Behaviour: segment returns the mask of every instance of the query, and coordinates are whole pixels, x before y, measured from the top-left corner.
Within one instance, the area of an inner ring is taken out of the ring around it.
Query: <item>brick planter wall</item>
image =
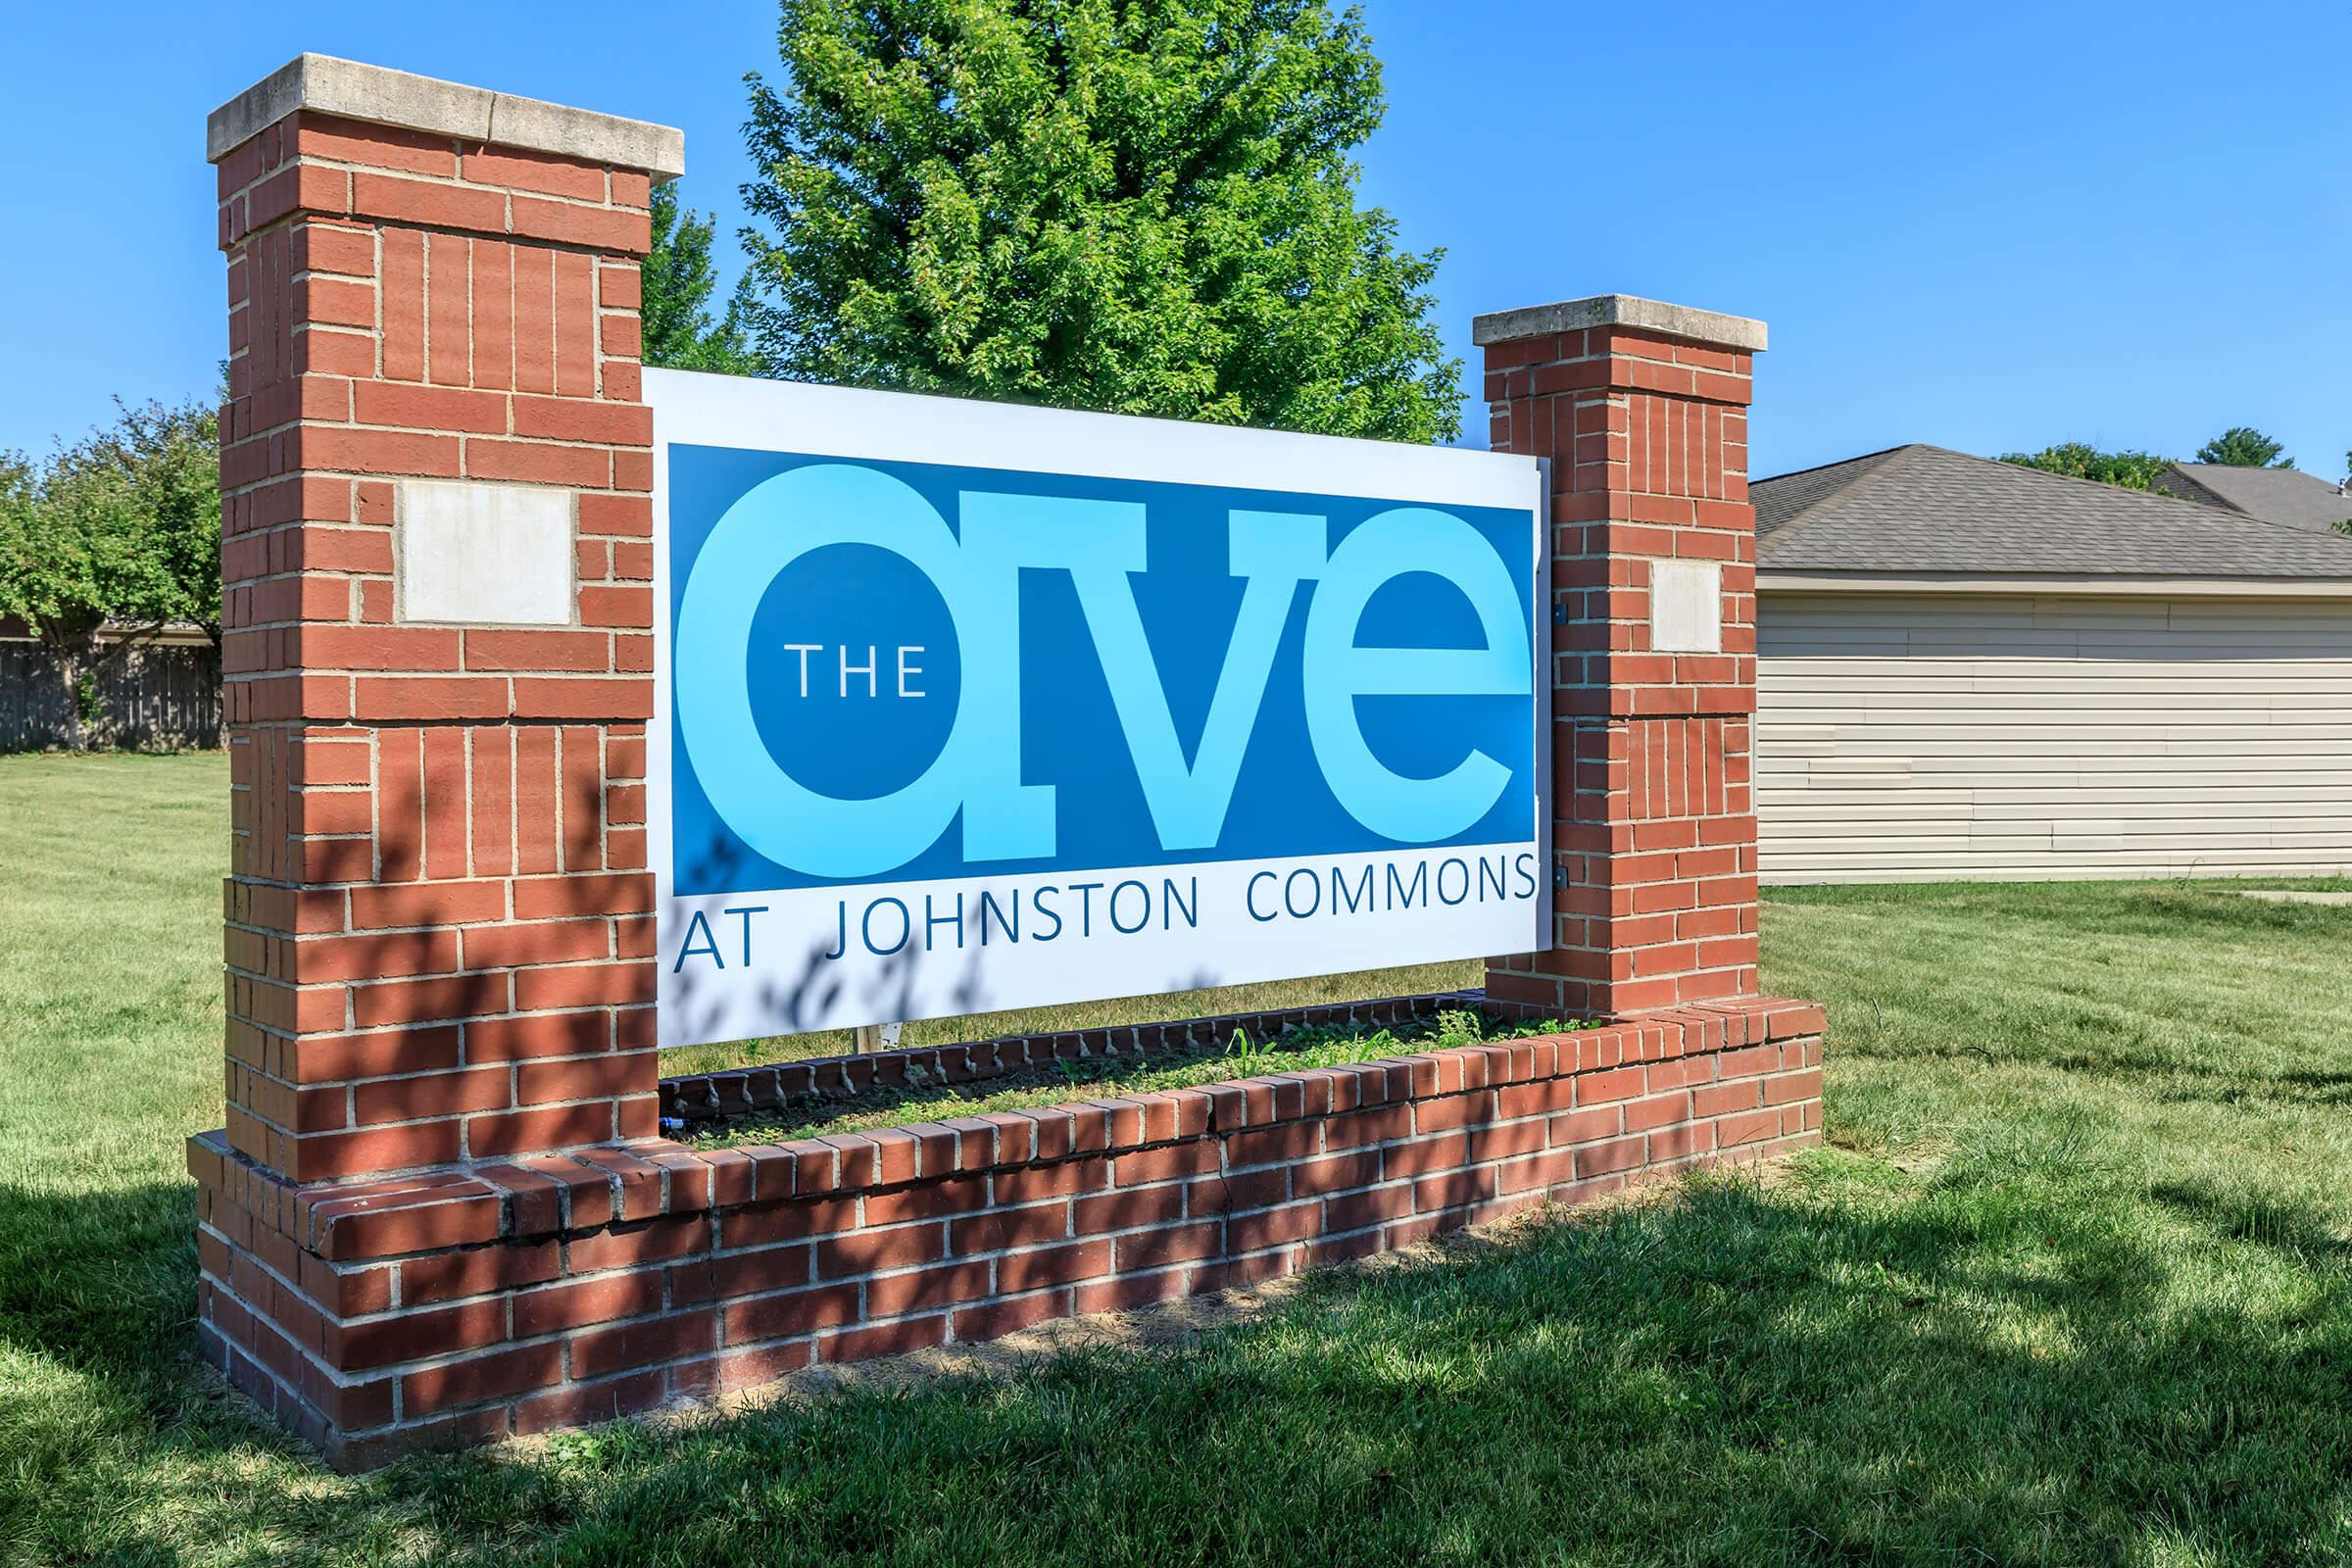
[[[1772,1153],[1819,1141],[1822,1013],[1811,1004],[1745,998],[1584,1031],[1187,1089],[756,1147],[698,1152],[658,1140],[335,1188],[289,1185],[211,1135],[192,1144],[191,1164],[203,1190],[201,1318],[207,1351],[281,1420],[358,1467],[423,1446],[472,1443],[597,1420],[762,1383],[807,1365],[986,1340],[1050,1318],[1141,1305],[1361,1256],[1549,1201],[1587,1201],[1657,1173]]]

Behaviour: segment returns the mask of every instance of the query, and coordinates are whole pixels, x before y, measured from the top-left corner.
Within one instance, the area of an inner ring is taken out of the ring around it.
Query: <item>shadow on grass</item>
[[[1611,1560],[2134,1561],[2176,1549],[2220,1560],[2323,1560],[2345,1547],[2352,1482],[2352,1308],[2343,1278],[2289,1272],[2269,1306],[2201,1277],[2196,1250],[2226,1245],[2227,1229],[2193,1225],[2177,1250],[2139,1239],[2148,1213],[2076,1202],[2031,1179],[1964,1178],[1871,1204],[1823,1204],[1737,1183],[1710,1183],[1656,1207],[1539,1231],[1419,1266],[1323,1278],[1284,1311],[1182,1348],[1068,1354],[1018,1377],[844,1396],[680,1432],[624,1427],[564,1442],[545,1464],[507,1472],[492,1517],[528,1513],[683,1562],[756,1561],[762,1540],[811,1561],[875,1553],[890,1561],[1511,1561],[1600,1550]],[[471,1474],[428,1466],[419,1477],[464,1511]]]
[[[117,1390],[133,1402],[176,1403],[179,1396],[178,1341],[191,1349],[195,1298],[197,1200],[193,1184],[154,1182],[125,1188],[98,1188],[60,1196],[0,1184],[0,1347],[42,1358]]]
[[[2183,1212],[2216,1235],[2285,1252],[2298,1261],[2352,1259],[2352,1240],[2338,1234],[2329,1216],[2306,1203],[2259,1193],[2229,1194],[2203,1183],[2168,1182],[2151,1186],[2150,1197]]]
[[[1833,1154],[1793,1185],[1712,1179],[1624,1211],[1547,1222],[1427,1259],[1319,1276],[1263,1317],[1157,1348],[1066,1352],[1004,1374],[861,1390],[678,1425],[620,1424],[513,1455],[424,1459],[355,1482],[258,1449],[242,1424],[162,1436],[32,1449],[80,1459],[48,1475],[35,1559],[127,1552],[169,1516],[188,1532],[169,1560],[657,1563],[1155,1564],[1183,1562],[2330,1562],[2352,1553],[2352,1277],[2324,1214],[2251,1211],[2231,1195],[2182,1187],[2146,1199],[2061,1140],[1957,1155],[1932,1183]],[[149,1306],[92,1334],[60,1310],[11,1318],[58,1336],[47,1351],[135,1389],[166,1346],[136,1343],[168,1314]]]

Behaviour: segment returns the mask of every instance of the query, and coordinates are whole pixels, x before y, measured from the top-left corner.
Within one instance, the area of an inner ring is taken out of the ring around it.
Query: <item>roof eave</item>
[[[2194,597],[2352,599],[2352,573],[2341,577],[2152,575],[2083,572],[2073,573],[1886,572],[1766,567],[1757,570],[1757,591],[1776,593],[1904,593],[1996,595],[2032,594],[2079,597]]]

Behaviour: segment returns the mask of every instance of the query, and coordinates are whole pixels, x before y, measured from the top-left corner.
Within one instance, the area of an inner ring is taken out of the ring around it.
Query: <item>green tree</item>
[[[2249,426],[2237,426],[2230,428],[2200,448],[2196,455],[2197,463],[2235,466],[2294,468],[2294,460],[2282,456],[2283,444]]]
[[[220,517],[216,412],[207,405],[150,405],[121,406],[118,420],[37,467],[16,456],[0,457],[0,612],[22,618],[46,649],[66,688],[70,745],[82,748],[92,684],[105,663],[173,622],[195,622],[219,644],[220,632]],[[121,633],[102,645],[98,633],[112,621]]]
[[[713,320],[710,305],[718,281],[711,254],[715,220],[681,206],[674,182],[655,186],[651,203],[652,248],[643,265],[643,360],[653,366],[724,373],[755,374],[761,367],[747,338],[741,288],[721,317]]]
[[[22,619],[42,646],[61,684],[71,747],[82,750],[99,627],[110,617],[110,606],[136,593],[138,549],[116,525],[126,512],[102,476],[90,470],[61,479],[56,466],[36,468],[12,454],[0,466],[0,612]]]
[[[157,628],[175,622],[201,626],[218,648],[221,633],[220,504],[217,407],[207,401],[171,406],[152,401],[140,407],[118,404],[119,418],[62,456],[50,474],[50,486],[85,485],[118,510],[109,526],[132,544],[130,567],[110,612],[114,618]]]
[[[2143,491],[2159,488],[2156,480],[2175,461],[2134,450],[2107,452],[2078,441],[2049,446],[2036,453],[2010,453],[2001,455],[2000,462]]]
[[[774,374],[1418,442],[1458,432],[1457,363],[1444,355],[1429,290],[1441,254],[1400,252],[1392,217],[1355,206],[1356,149],[1385,112],[1379,66],[1357,10],[1335,16],[1321,0],[781,0],[782,86],[751,76],[753,118],[746,131],[759,174],[747,187],[754,333]]]

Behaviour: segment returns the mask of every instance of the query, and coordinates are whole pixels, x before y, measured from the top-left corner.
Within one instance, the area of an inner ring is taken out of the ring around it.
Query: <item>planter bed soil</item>
[[[1078,1035],[1045,1038],[1081,1047],[1067,1054],[1034,1054],[1021,1065],[1007,1053],[997,1058],[1007,1063],[993,1075],[950,1081],[923,1058],[939,1052],[904,1053],[866,1087],[857,1089],[840,1069],[858,1064],[856,1056],[817,1063],[809,1084],[774,1109],[686,1124],[682,1140],[697,1149],[784,1142],[838,1133],[858,1132],[998,1111],[1044,1109],[1077,1100],[1144,1094],[1339,1065],[1597,1027],[1594,1022],[1533,1018],[1509,1020],[1478,1009],[1476,996],[1434,996],[1366,1005],[1396,1014],[1398,1022],[1281,1023],[1282,1014],[1244,1017],[1223,1040],[1187,1037],[1147,1047],[1115,1040],[1090,1051]],[[1430,1010],[1406,1010],[1426,1002],[1440,1004]]]

